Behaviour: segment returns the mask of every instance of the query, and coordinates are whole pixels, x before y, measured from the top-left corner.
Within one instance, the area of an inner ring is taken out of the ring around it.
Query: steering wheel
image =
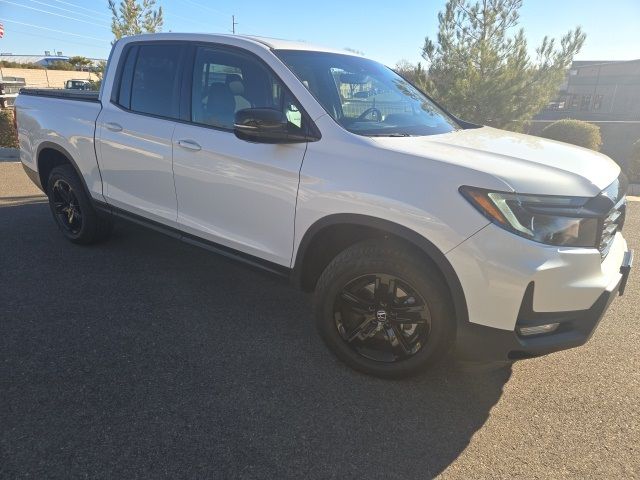
[[[380,110],[375,107],[370,107],[358,116],[358,120],[364,120],[367,116],[371,114],[371,120],[377,122],[381,122],[382,120],[382,114]]]

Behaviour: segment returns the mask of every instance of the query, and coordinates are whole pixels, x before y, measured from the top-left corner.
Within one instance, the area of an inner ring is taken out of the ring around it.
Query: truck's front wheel
[[[47,192],[50,208],[55,221],[61,231],[67,239],[74,243],[83,244],[91,244],[105,239],[111,231],[111,224],[110,219],[102,217],[95,209],[85,191],[80,180],[72,166],[68,165],[62,165],[56,167],[52,170],[47,183]]]
[[[318,281],[315,297],[317,326],[324,341],[339,358],[355,369],[377,376],[389,378],[404,377],[428,368],[448,351],[455,333],[455,320],[448,291],[439,273],[431,263],[396,243],[384,240],[363,242],[350,247],[338,255],[327,267]]]

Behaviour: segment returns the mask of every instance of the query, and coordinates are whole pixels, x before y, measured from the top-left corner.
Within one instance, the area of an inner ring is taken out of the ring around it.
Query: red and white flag
[[[3,38],[4,34],[4,28],[3,24],[0,23],[0,38]]]

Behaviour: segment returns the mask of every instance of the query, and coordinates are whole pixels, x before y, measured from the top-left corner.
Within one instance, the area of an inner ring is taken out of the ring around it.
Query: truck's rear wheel
[[[74,243],[83,244],[90,244],[98,242],[108,237],[111,231],[111,219],[105,218],[98,213],[93,206],[83,187],[81,182],[72,166],[68,165],[62,165],[56,167],[52,170],[47,183],[47,192],[50,208],[55,221],[61,231],[67,239]]]
[[[367,241],[350,247],[338,255],[327,267],[318,281],[315,297],[317,326],[324,341],[339,358],[353,368],[372,375],[389,378],[405,377],[426,369],[435,363],[448,351],[455,333],[455,321],[448,291],[436,269],[426,260],[391,241]]]

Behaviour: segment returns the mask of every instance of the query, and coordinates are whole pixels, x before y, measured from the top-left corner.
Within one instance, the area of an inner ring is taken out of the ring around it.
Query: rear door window
[[[130,110],[141,113],[170,118],[178,118],[181,70],[180,66],[183,49],[182,45],[170,44],[139,45],[132,76],[130,96]],[[121,88],[121,97],[126,94],[127,81],[125,76],[129,63],[128,58],[123,73]],[[120,98],[121,105],[126,106],[126,98]]]

